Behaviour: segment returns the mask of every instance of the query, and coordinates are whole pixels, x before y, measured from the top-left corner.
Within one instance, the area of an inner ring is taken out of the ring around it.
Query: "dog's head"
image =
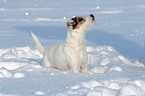
[[[95,23],[95,18],[93,14],[88,15],[90,16],[82,17],[80,16],[72,18],[69,22],[68,20],[67,26],[69,30],[80,30],[78,29],[86,31],[90,29]]]

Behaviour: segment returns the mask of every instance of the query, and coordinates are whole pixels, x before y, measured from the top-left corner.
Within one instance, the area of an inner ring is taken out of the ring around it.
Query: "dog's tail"
[[[45,49],[40,42],[36,35],[31,31],[31,34],[36,45],[39,51],[43,54],[44,54],[45,50]]]

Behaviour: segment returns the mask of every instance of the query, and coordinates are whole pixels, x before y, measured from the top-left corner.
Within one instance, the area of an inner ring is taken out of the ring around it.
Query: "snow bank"
[[[90,68],[91,66],[91,71],[95,73],[102,73],[116,71],[120,72],[124,70],[120,67],[123,66],[139,66],[144,67],[144,64],[140,63],[139,62],[139,61],[134,62],[136,63],[131,62],[131,61],[120,54],[112,47],[110,46],[99,46],[95,48],[90,46],[87,47],[88,57],[88,61]]]
[[[93,81],[83,82],[78,85],[75,85],[71,87],[70,87],[69,91],[68,91],[65,93],[60,93],[56,95],[61,96],[77,96],[75,95],[80,96],[143,96],[145,95],[145,91],[140,87],[134,84],[124,83],[127,81],[125,80],[121,82],[119,82],[115,80],[113,81],[114,80],[110,81],[99,81],[91,80]],[[143,82],[145,81],[141,80],[139,81]],[[141,86],[144,86],[144,83],[142,83],[143,85]]]
[[[60,87],[62,91],[56,91],[55,93],[51,94],[48,92],[41,89],[49,90],[46,88],[57,88],[57,84],[55,85],[56,81],[61,83],[64,82],[62,85],[66,85],[64,81],[70,80],[75,81],[76,75],[77,74],[72,74],[71,71],[61,71],[51,68],[46,69],[41,66],[41,60],[43,56],[41,55],[37,49],[35,50],[30,49],[32,48],[26,47],[20,47],[4,49],[0,49],[0,79],[4,78],[8,80],[10,78],[11,78],[15,81],[18,79],[23,79],[23,82],[27,82],[27,80],[33,81],[33,77],[35,77],[36,81],[35,80],[34,85],[37,84],[43,88],[35,88],[37,90],[32,90],[33,88],[32,88],[28,90],[33,91],[28,94],[31,95],[46,95],[50,94],[50,96],[103,96],[144,96],[145,94],[145,78],[132,79],[128,76],[132,75],[132,73],[128,73],[128,69],[132,71],[133,71],[135,70],[130,68],[132,67],[139,68],[139,69],[134,71],[139,72],[137,71],[139,70],[143,70],[140,68],[144,68],[144,64],[137,62],[139,61],[133,62],[132,62],[117,52],[113,47],[109,46],[96,46],[98,47],[87,46],[88,60],[88,65],[89,71],[87,74],[81,73],[79,74],[84,77],[84,81],[80,81],[81,77],[77,78],[76,82],[74,83],[70,83],[64,90],[63,88],[65,87]],[[48,82],[46,83],[42,83],[43,86],[45,85],[49,85],[48,79],[46,78],[51,78],[54,85],[55,86],[48,86],[44,88],[40,85],[38,84],[42,84],[39,82]],[[5,96],[9,96],[2,91],[0,95]],[[41,81],[41,76],[47,80]],[[99,79],[97,74],[100,74],[101,78],[100,77]],[[125,79],[124,77],[127,73],[127,77]],[[67,76],[64,78],[60,77],[62,76]],[[29,76],[27,73],[32,74],[33,74]],[[3,89],[3,88],[0,84],[0,88]],[[23,86],[23,88],[25,84],[21,83]],[[15,86],[20,86],[16,84],[14,87],[15,89]],[[141,73],[137,73],[133,72],[136,74],[140,74]],[[53,77],[57,77],[57,81],[56,78],[52,78]],[[11,93],[12,90],[8,91]],[[32,87],[33,85],[28,85]],[[35,76],[34,73],[36,74]],[[62,81],[60,80],[63,79]],[[19,93],[22,94],[24,93]]]
[[[107,46],[101,46],[94,48],[89,46],[88,48],[87,46],[87,50],[89,54],[90,53],[89,55],[88,53],[89,63],[89,64],[93,64],[97,65],[96,64],[104,66],[111,64],[112,66],[113,64],[115,65],[119,64],[117,65],[124,64],[131,64],[131,62],[126,58],[120,55],[113,47]]]
[[[124,70],[119,66],[124,65],[144,66],[144,65],[138,62],[137,63],[133,63],[131,62],[126,58],[122,56],[113,48],[109,46],[100,46],[95,48],[95,47],[88,46],[87,48],[88,56],[89,71],[91,72],[98,73],[102,73],[116,71],[120,72]],[[28,47],[15,47],[17,48],[0,49],[0,69],[2,72],[0,72],[4,74],[9,73],[1,70],[9,71],[10,70],[16,70],[20,68],[22,68],[29,65],[30,66],[35,66],[35,68],[41,68],[40,64],[38,64],[42,61],[40,59],[43,57],[42,54],[40,54],[38,50],[33,50]],[[39,60],[40,60],[40,62],[36,61]],[[10,76],[11,75],[7,76],[10,77]]]
[[[6,77],[10,77],[19,78],[25,77],[25,74],[21,73],[16,73],[12,74],[10,71],[21,69],[25,67],[28,67],[41,68],[41,67],[37,60],[41,59],[43,57],[39,52],[38,50],[33,50],[28,47],[19,47],[15,48],[1,49],[0,50],[0,78]]]

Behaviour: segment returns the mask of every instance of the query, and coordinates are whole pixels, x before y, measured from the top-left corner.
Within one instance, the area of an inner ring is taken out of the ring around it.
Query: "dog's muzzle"
[[[95,18],[93,14],[88,15],[90,16],[83,17],[79,16],[77,17],[73,17],[72,19],[68,21],[67,26],[69,29],[74,29],[79,28],[79,26],[86,22],[94,22],[95,20]]]

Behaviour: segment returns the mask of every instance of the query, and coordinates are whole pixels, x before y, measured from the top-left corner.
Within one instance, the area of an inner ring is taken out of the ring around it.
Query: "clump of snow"
[[[101,87],[99,88],[94,88],[93,92],[92,90],[87,93],[87,96],[100,96],[98,95],[103,96],[117,96],[115,94],[117,93],[113,90],[106,88]]]
[[[30,58],[42,58],[42,54],[39,54],[41,53],[37,50],[33,50],[28,47],[15,47],[17,48],[13,48],[9,49],[11,48],[5,49],[1,49],[0,52],[1,52],[0,57],[1,58],[4,60],[7,59],[5,60],[10,59],[17,59],[21,60],[19,59]]]
[[[36,69],[41,68],[42,68],[39,63],[36,62],[31,59],[41,59],[43,57],[42,54],[40,54],[38,50],[33,50],[28,47],[18,47],[16,48],[0,49],[1,54],[0,55],[0,78],[5,77],[9,78],[12,77],[13,74],[13,78],[21,78],[25,77],[25,74],[21,73],[14,73],[14,74],[9,71],[14,71],[22,68],[29,65],[29,67],[36,68]],[[29,68],[28,70],[30,70]]]
[[[116,91],[110,88],[105,87],[105,84],[103,82],[99,81],[92,80],[92,81],[87,82],[83,82],[79,85],[74,85],[77,87],[77,91],[75,88],[73,90],[71,86],[71,89],[67,92],[65,93],[69,95],[72,94],[78,94],[80,96],[85,96],[83,95],[88,96],[116,96],[115,93],[116,95]]]
[[[68,18],[64,17],[63,16],[63,20],[66,20]]]
[[[123,56],[118,53],[113,47],[109,46],[100,46],[96,47],[96,51],[94,48],[95,47],[89,47],[91,46],[87,47],[87,49],[89,61],[90,64],[94,64],[105,65],[103,66],[108,65],[113,65],[113,64],[117,65],[118,62],[119,66],[121,64],[133,65],[135,63],[133,63]],[[136,60],[135,65],[136,63],[141,64],[141,63],[137,61]]]
[[[96,66],[90,69],[92,70],[89,71],[96,73],[105,73],[108,68],[107,66],[103,67],[103,66],[100,67]]]
[[[28,16],[29,14],[30,13],[26,12],[25,15]]]
[[[8,70],[15,70],[22,67],[26,65],[26,63],[18,62],[10,61],[12,62],[8,61],[10,62],[7,61],[5,62],[0,62],[0,68],[4,68]]]
[[[21,73],[15,73],[14,75],[13,73],[13,78],[21,78],[25,77],[25,74]]]
[[[119,90],[121,88],[120,84],[116,82],[113,82],[109,84],[108,88],[116,90]]]
[[[82,83],[82,84],[85,88],[92,89],[95,87],[100,86],[104,86],[104,85],[101,81],[97,81],[93,80],[94,81],[86,82]]]
[[[8,78],[11,78],[12,77],[12,73],[5,69],[0,69],[0,78],[6,78],[4,77]]]
[[[131,64],[131,62],[127,59],[124,57],[119,55],[118,58],[123,61],[123,63],[127,64]]]
[[[115,66],[111,67],[108,71],[109,72],[115,71],[122,72],[123,71],[121,67],[117,66]]]
[[[126,85],[124,86],[123,86],[119,92],[118,96],[144,96],[145,95],[143,91],[141,90],[142,89],[134,85]]]
[[[45,93],[41,91],[37,91],[33,94],[38,95],[44,95]]]
[[[145,91],[145,80],[132,80],[127,83],[134,85],[135,85],[139,87],[144,91]]]
[[[79,89],[81,87],[79,85],[75,85],[70,88],[72,89]]]

